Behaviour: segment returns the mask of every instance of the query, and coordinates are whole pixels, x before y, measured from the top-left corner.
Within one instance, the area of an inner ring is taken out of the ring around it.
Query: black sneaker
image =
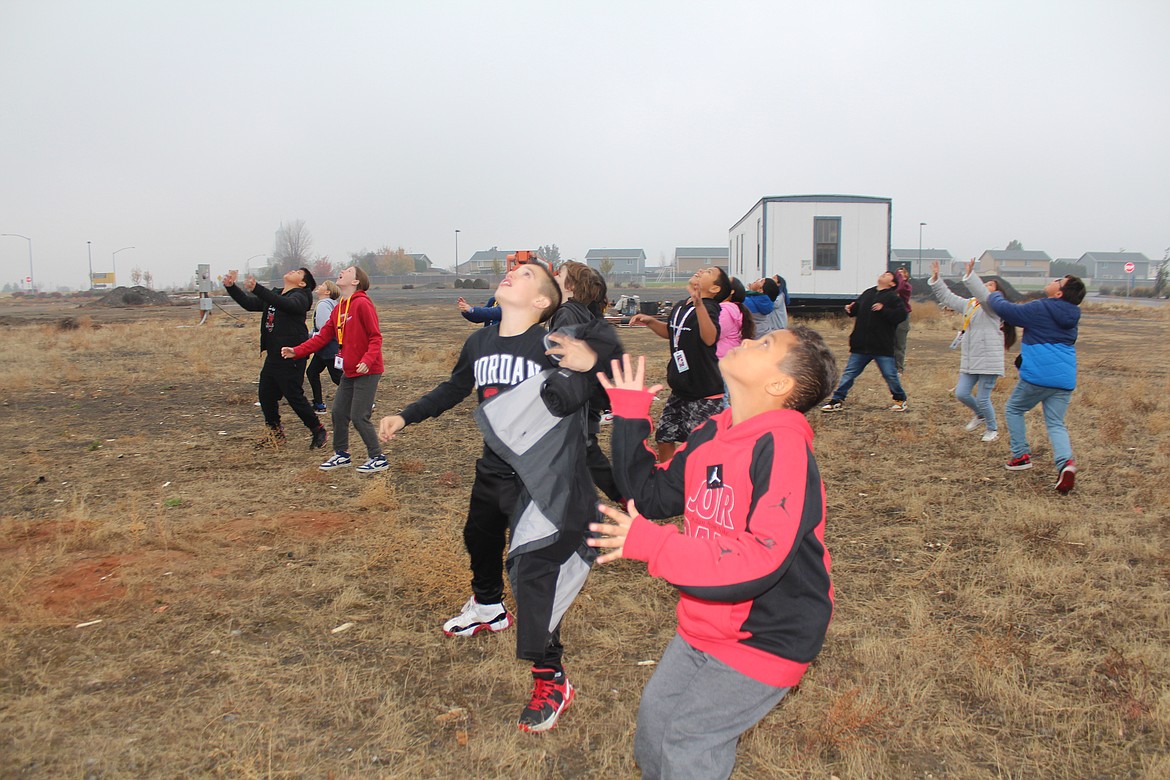
[[[322,425],[314,431],[309,449],[316,449],[323,448],[327,442],[328,434],[326,428]]]
[[[574,689],[565,676],[563,670],[533,667],[534,686],[530,701],[519,717],[518,726],[521,730],[532,733],[541,733],[551,730],[556,724],[561,713],[567,708],[574,698]]]

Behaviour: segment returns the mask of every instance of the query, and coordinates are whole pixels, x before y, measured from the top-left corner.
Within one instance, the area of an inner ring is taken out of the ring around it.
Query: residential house
[[[692,274],[701,269],[708,266],[715,266],[722,267],[726,271],[728,267],[729,253],[729,247],[676,247],[674,254],[673,265],[674,270],[680,274]]]
[[[937,261],[940,266],[940,276],[947,277],[958,277],[963,275],[964,267],[961,263],[956,264],[950,252],[946,250],[912,248],[914,249],[892,249],[890,254],[889,267],[893,269],[900,267],[906,268],[911,278],[927,278],[932,274],[931,267],[933,262]]]
[[[488,250],[480,250],[475,252],[470,259],[459,264],[456,270],[457,274],[465,276],[486,275],[505,272],[507,265],[507,255],[512,254],[517,250],[500,250],[495,246]]]
[[[646,255],[643,249],[590,249],[585,256],[585,262],[589,267],[602,271],[602,262],[608,259],[612,264],[611,275],[644,275],[646,270]]]
[[[1150,277],[1151,261],[1142,252],[1089,252],[1082,255],[1078,262],[1084,266],[1095,282],[1133,281],[1135,283],[1147,281]],[[1133,263],[1134,267],[1132,274],[1126,274],[1125,267],[1127,263]]]
[[[982,276],[997,275],[1009,280],[1013,278],[1020,279],[1032,278],[1043,279],[1050,275],[1051,258],[1046,252],[1026,250],[987,250],[979,258],[977,265],[978,273]]]
[[[432,263],[425,253],[408,253],[408,257],[410,257],[414,263],[414,271],[420,273],[432,270]]]

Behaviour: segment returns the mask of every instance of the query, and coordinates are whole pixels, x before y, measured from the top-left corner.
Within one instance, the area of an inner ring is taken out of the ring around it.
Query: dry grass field
[[[278,450],[253,448],[262,435],[254,385],[260,365],[254,314],[243,328],[219,312],[200,329],[190,309],[115,318],[62,309],[79,328],[8,317],[0,344],[0,439],[7,445],[0,478],[0,778],[636,777],[631,742],[640,691],[673,631],[673,591],[632,561],[597,569],[565,621],[566,667],[579,695],[554,732],[540,737],[519,732],[513,723],[531,688],[526,665],[514,660],[512,634],[447,640],[438,627],[466,599],[468,576],[460,532],[480,439],[472,418],[473,401],[401,434],[389,450],[393,471],[373,477],[320,472],[305,430],[286,412],[289,442]],[[843,414],[811,414],[830,507],[827,540],[834,558],[837,610],[824,650],[798,689],[741,741],[736,778],[1164,778],[1170,776],[1170,379],[1170,311],[1086,303],[1080,341],[1081,381],[1068,417],[1081,474],[1071,496],[1059,497],[1039,411],[1028,415],[1038,469],[1008,474],[1006,437],[989,445],[962,430],[967,416],[950,396],[959,355],[947,350],[957,319],[923,302],[915,310],[906,380],[912,411],[897,416],[874,367],[860,377]],[[387,361],[376,414],[391,413],[445,377],[470,329],[449,305],[381,304]],[[629,352],[650,354],[656,382],[665,378],[666,344],[643,329],[620,331]],[[817,323],[844,362],[848,321]],[[1014,379],[1007,378],[993,396],[1000,411]]]

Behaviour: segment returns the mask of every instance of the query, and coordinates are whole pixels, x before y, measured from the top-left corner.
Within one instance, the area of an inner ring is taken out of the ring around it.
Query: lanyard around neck
[[[681,340],[681,331],[690,314],[694,312],[696,308],[692,302],[688,301],[687,305],[675,311],[671,319],[670,328],[670,332],[672,343],[672,351],[676,351],[679,349]]]
[[[979,309],[980,305],[979,301],[973,298],[968,300],[962,326],[962,331],[966,331],[968,328],[975,312]]]
[[[348,313],[352,298],[352,295],[345,299],[345,307],[344,311],[339,313],[336,329],[336,336],[339,345],[343,344],[345,324],[348,318]],[[337,308],[340,309],[339,305]]]

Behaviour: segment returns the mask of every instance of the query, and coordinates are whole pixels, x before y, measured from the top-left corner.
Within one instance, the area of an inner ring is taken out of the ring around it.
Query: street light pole
[[[116,256],[119,252],[124,251],[130,249],[136,249],[136,247],[128,246],[129,247],[124,247],[114,251],[112,254],[113,271],[114,277],[114,282],[115,286],[117,285],[116,278]]]
[[[455,273],[457,277],[459,273],[459,252],[458,247],[460,230],[455,228]]]
[[[30,292],[35,290],[33,268],[32,239],[21,234],[16,234],[2,233],[0,236],[8,236],[24,238],[28,242],[29,260],[29,265],[30,269],[29,274],[29,284]]]
[[[89,290],[93,291],[93,277],[92,260],[91,241],[87,241],[87,250],[89,269]]]
[[[269,255],[262,253],[261,254],[257,254],[250,257],[245,260],[245,274],[246,276],[250,274],[250,261],[255,258],[262,257],[267,258]]]
[[[919,222],[919,238],[918,259],[919,265],[917,270],[919,275],[922,275],[922,237],[923,227],[925,227],[927,223],[923,222]]]

